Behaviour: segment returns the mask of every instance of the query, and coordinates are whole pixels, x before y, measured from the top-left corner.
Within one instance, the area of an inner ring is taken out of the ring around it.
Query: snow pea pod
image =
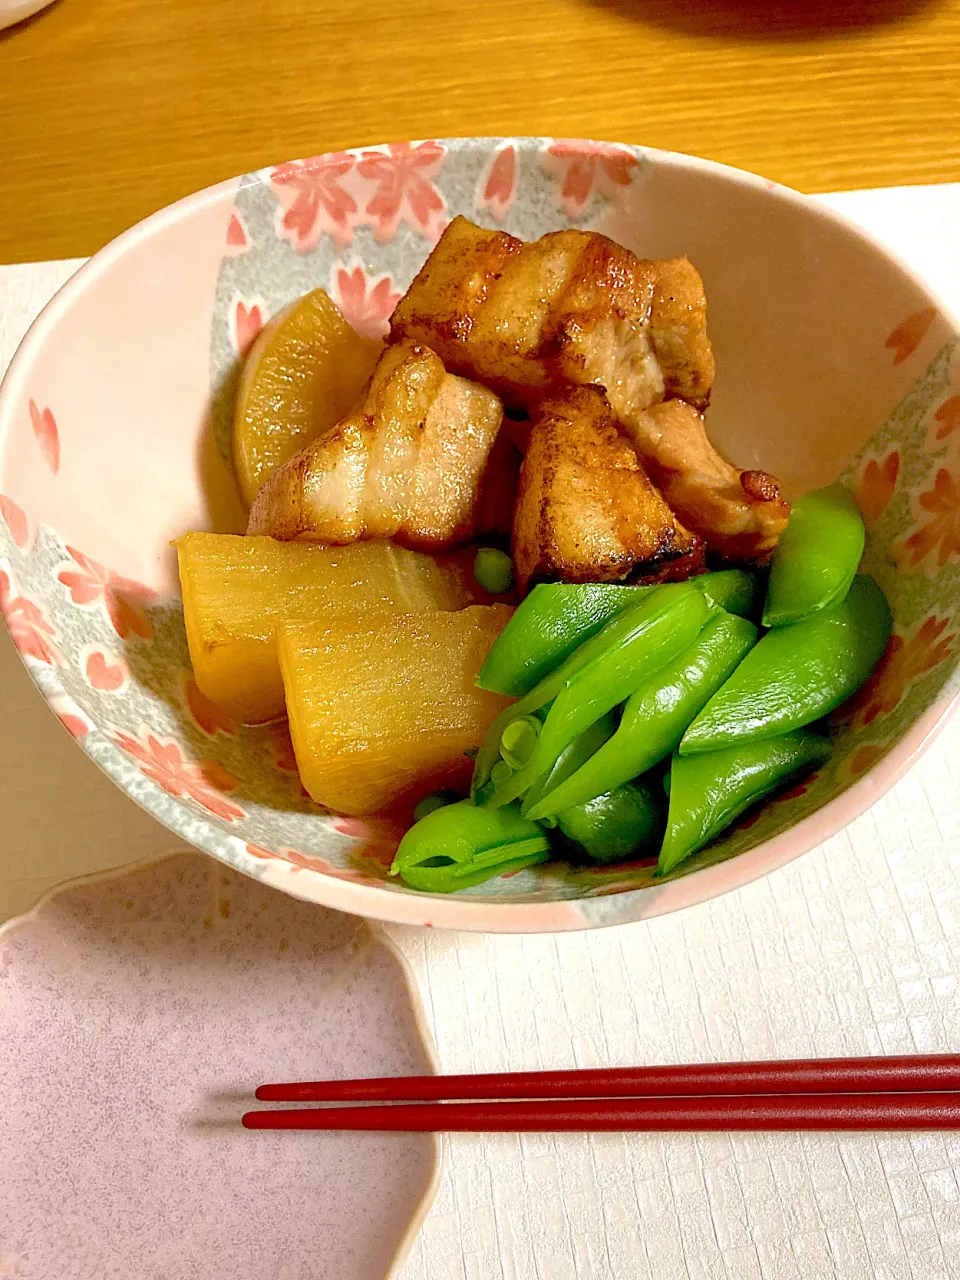
[[[480,688],[515,697],[523,696],[612,618],[656,590],[677,590],[681,584],[670,584],[660,587],[588,583],[584,584],[554,583],[537,585],[519,605],[491,649],[476,680]],[[702,574],[691,581],[713,605],[744,616],[758,616],[762,602],[763,580],[759,575],[735,569]]]
[[[716,750],[734,743],[773,737],[815,722],[841,704],[867,680],[886,648],[892,629],[891,611],[883,593],[871,576],[857,575],[845,599],[797,623],[768,631],[690,725],[679,746],[681,756]]]
[[[550,771],[532,784],[524,795],[522,811],[524,817],[530,817],[530,811],[538,804],[539,800],[558,787],[581,768],[614,734],[617,724],[615,715],[611,712],[601,717],[563,751]],[[538,820],[551,827],[556,825],[556,819],[550,817]]]
[[[822,765],[832,753],[829,739],[807,731],[799,731],[756,742],[749,742],[692,757],[674,756],[671,765],[667,828],[658,863],[658,872],[666,875],[683,861],[719,835],[747,808],[772,794],[796,778]]]
[[[457,802],[460,798],[455,791],[446,789],[430,793],[422,798],[413,809],[413,822],[417,822],[435,810]]]
[[[647,781],[627,783],[607,793],[592,798],[585,803],[568,808],[558,815],[558,826],[563,835],[576,844],[592,861],[603,864],[616,862],[647,853],[655,853],[663,837],[665,818],[662,788],[651,786]]]
[[[703,595],[692,583],[659,588],[637,608],[615,620],[615,625],[631,622],[615,642],[598,646],[607,628],[587,644],[598,645],[596,653],[565,679],[547,714],[531,758],[505,785],[496,787],[488,803],[503,804],[518,798],[542,775],[550,771],[566,747],[600,717],[626,699],[648,677],[674,659],[697,636],[713,610]]]
[[[781,536],[772,561],[762,624],[768,627],[788,625],[831,605],[845,595],[855,575],[864,549],[865,529],[861,514],[853,496],[842,486],[838,484],[806,494],[794,504],[787,527]]]
[[[539,826],[522,818],[516,805],[494,809],[478,808],[467,800],[433,810],[409,829],[401,841],[389,874],[399,876],[410,888],[428,892],[451,892],[545,861],[551,852],[549,838]]]
[[[558,666],[581,644],[595,634],[613,617],[655,588],[592,583],[580,584],[553,583],[536,585],[518,607],[493,645],[477,677],[477,685],[482,689],[517,697],[527,694],[541,679]]]
[[[705,595],[709,603],[730,613],[749,618],[758,618],[762,606],[765,580],[765,575],[756,572],[750,573],[736,568],[708,573],[691,580]]]
[[[692,721],[726,680],[757,641],[757,628],[744,618],[721,612],[709,620],[693,644],[641,685],[627,701],[617,732],[571,776],[551,790],[544,789],[541,801],[524,807],[524,814],[538,821],[557,814],[571,805],[579,805],[642,774],[674,752]]]
[[[659,601],[658,609],[676,594],[687,595],[693,590],[689,584],[678,586],[662,586],[634,597],[631,605],[614,616],[594,635],[581,644],[558,666],[525,695],[502,711],[493,722],[476,757],[471,794],[486,803],[491,772],[501,757],[500,749],[503,730],[515,719],[543,711],[556,697],[578,670],[591,664],[607,651],[628,648],[638,639],[642,642],[651,624],[647,612],[651,602]],[[698,591],[694,595],[704,598]]]

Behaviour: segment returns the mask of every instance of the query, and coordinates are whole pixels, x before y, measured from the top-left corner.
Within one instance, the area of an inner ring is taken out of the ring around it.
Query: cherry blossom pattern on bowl
[[[439,1175],[439,1142],[427,1135],[249,1134],[238,1119],[263,1080],[432,1072],[432,1055],[407,965],[380,933],[356,918],[284,897],[200,855],[185,854],[59,889],[30,914],[0,930],[0,1066],[5,1084],[0,1110],[0,1275],[126,1276],[144,1280],[204,1280],[213,1274],[256,1280],[287,1276],[305,1280],[380,1280],[398,1266],[431,1202]]]
[[[832,212],[775,184],[707,161],[618,144],[547,138],[483,138],[394,143],[286,162],[200,192],[133,228],[90,261],[50,304],[28,334],[0,390],[0,611],[39,689],[84,750],[133,798],[182,836],[234,868],[299,897],[365,915],[411,923],[491,930],[576,929],[633,920],[681,908],[752,880],[832,835],[894,783],[938,729],[957,692],[960,657],[960,354],[957,327],[931,292],[888,252]],[[865,563],[892,600],[896,630],[889,650],[868,689],[834,716],[835,754],[816,778],[755,814],[664,882],[647,863],[586,870],[547,864],[443,899],[411,892],[386,875],[400,832],[385,820],[344,818],[315,806],[302,789],[285,726],[240,726],[202,696],[189,669],[171,540],[187,528],[238,529],[241,517],[229,468],[230,415],[239,359],[265,323],[295,296],[323,285],[363,333],[382,335],[394,305],[449,220],[458,213],[529,239],[569,225],[598,229],[649,257],[687,253],[705,276],[719,375],[708,422],[718,445],[743,464],[780,475],[792,496],[841,476],[861,505],[869,530]]]

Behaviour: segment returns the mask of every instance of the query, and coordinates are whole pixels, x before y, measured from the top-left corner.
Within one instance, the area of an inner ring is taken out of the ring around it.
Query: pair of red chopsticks
[[[247,1112],[241,1122],[248,1129],[367,1130],[417,1132],[651,1131],[960,1130],[960,1055],[815,1060],[443,1076],[424,1076],[263,1085],[255,1093],[260,1102],[378,1103],[374,1106],[336,1106]]]

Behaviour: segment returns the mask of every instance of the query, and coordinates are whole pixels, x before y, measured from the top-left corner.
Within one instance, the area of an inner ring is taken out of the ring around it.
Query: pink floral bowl
[[[678,909],[751,881],[833,835],[893,784],[931,740],[960,688],[960,352],[957,327],[928,289],[888,252],[827,209],[773,183],[702,160],[623,145],[523,138],[443,140],[378,146],[287,163],[218,185],[164,210],[123,235],[83,267],[42,313],[17,354],[0,392],[0,602],[7,626],[41,692],[80,745],[130,796],[179,835],[231,866],[298,897],[383,920],[493,931],[566,930],[626,922]],[[600,229],[646,256],[688,255],[705,277],[719,375],[708,424],[717,443],[744,467],[761,467],[781,476],[791,496],[840,476],[857,496],[869,527],[866,564],[892,600],[896,632],[879,670],[860,698],[836,717],[834,758],[819,774],[746,821],[665,881],[654,880],[650,865],[581,869],[551,864],[444,898],[414,893],[386,876],[399,833],[384,822],[340,818],[310,803],[299,783],[284,728],[239,726],[203,698],[190,674],[171,540],[187,528],[237,529],[239,518],[227,461],[231,396],[239,358],[266,320],[295,296],[322,284],[358,329],[376,335],[446,223],[457,213],[527,238],[570,225]]]

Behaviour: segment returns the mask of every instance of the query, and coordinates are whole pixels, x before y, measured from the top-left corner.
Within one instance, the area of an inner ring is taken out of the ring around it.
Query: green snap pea
[[[735,569],[729,569],[705,574],[691,581],[705,594],[709,603],[730,613],[747,618],[758,618],[761,611],[764,592],[765,576],[759,573]]]
[[[479,586],[491,594],[503,594],[511,589],[514,579],[513,562],[508,554],[494,547],[480,547],[476,553],[474,561],[474,577]]]
[[[578,668],[559,691],[545,719],[532,758],[500,794],[501,803],[519,796],[541,775],[551,770],[565,748],[597,719],[630,696],[645,681],[671,661],[697,637],[713,610],[702,593],[689,583],[672,590],[663,588],[649,597],[636,613],[636,624],[631,634],[621,643],[603,648],[590,662]]]
[[[668,584],[662,587],[609,584],[578,584],[554,583],[537,585],[519,605],[491,649],[477,678],[478,687],[517,698],[526,694],[610,620],[656,590],[676,591],[687,584]],[[756,617],[761,610],[764,580],[760,575],[739,570],[724,570],[701,575],[690,581],[715,606],[743,616]]]
[[[851,494],[838,484],[806,494],[795,503],[772,560],[763,619],[764,626],[775,627],[791,624],[833,604],[846,594],[855,575],[864,549],[865,529],[861,513]]]
[[[467,800],[433,810],[409,829],[401,841],[389,874],[399,876],[410,888],[427,892],[450,892],[478,884],[503,874],[541,863],[549,857],[550,840],[539,826],[522,818],[516,805],[493,809],[479,808]]]
[[[428,794],[419,801],[413,811],[414,822],[418,822],[435,810],[457,802],[460,798],[457,793],[451,790],[442,790]]]
[[[580,805],[642,774],[673,753],[693,720],[757,641],[757,628],[747,619],[722,612],[708,621],[697,638],[672,661],[645,681],[627,700],[617,732],[572,774],[552,789],[544,788],[538,804],[524,804],[524,815],[539,820],[558,814],[572,805]]]
[[[496,786],[488,804],[506,804],[522,795],[542,774],[550,772],[566,747],[599,718],[622,702],[649,676],[670,661],[696,638],[712,610],[703,594],[690,584],[660,589],[644,600],[640,607],[620,616],[581,647],[597,646],[594,655],[568,675],[549,708],[532,758],[503,786]],[[600,644],[605,634],[629,621],[616,643]]]
[[[524,817],[530,817],[530,812],[538,803],[541,798],[551,792],[579,770],[614,734],[618,723],[612,711],[601,717],[563,751],[551,770],[533,783],[524,795],[522,811]],[[556,826],[556,820],[551,817],[537,820],[549,827]]]
[[[519,605],[492,647],[476,679],[480,688],[515,697],[523,696],[560,664],[581,644],[595,634],[611,619],[654,589],[607,584],[555,584],[538,584]]]
[[[688,593],[690,589],[688,583],[679,588],[666,586],[632,597],[633,603],[610,619],[601,629],[573,650],[566,659],[539,681],[536,686],[497,716],[476,756],[471,794],[475,799],[486,798],[492,769],[500,758],[500,746],[504,730],[511,721],[530,714],[542,712],[580,668],[588,665],[609,649],[618,649],[629,644],[637,635],[645,637],[650,621],[645,611],[653,598],[662,601],[669,598],[677,591]]]
[[[665,823],[663,796],[646,781],[627,783],[605,794],[594,797],[582,804],[570,807],[558,815],[558,826],[561,832],[595,862],[603,864],[621,861],[633,856],[656,852],[662,839]]]
[[[681,741],[679,751],[682,756],[717,750],[735,743],[774,737],[809,724],[833,711],[865,682],[886,649],[893,624],[885,595],[870,576],[856,576],[845,599],[797,623],[768,631],[694,720]]]
[[[750,806],[768,797],[796,778],[817,768],[829,758],[832,749],[829,740],[813,733],[800,731],[756,742],[749,742],[692,757],[674,756],[671,765],[667,828],[658,862],[658,873],[667,874],[695,852],[718,836]]]

